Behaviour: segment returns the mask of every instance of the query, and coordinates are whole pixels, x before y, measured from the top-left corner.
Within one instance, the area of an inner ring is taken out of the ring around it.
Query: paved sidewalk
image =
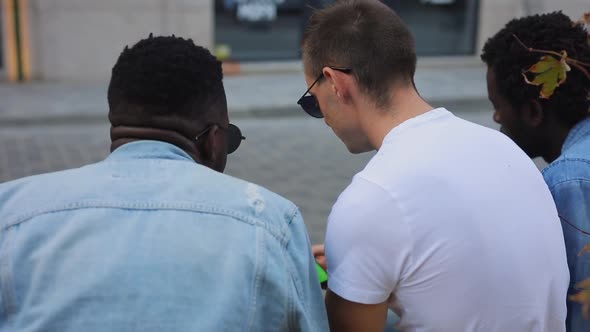
[[[108,82],[37,82],[22,84],[0,83],[0,125],[40,123],[65,123],[75,121],[101,122],[106,121],[107,108],[106,91]],[[231,117],[272,116],[282,116],[303,115],[296,102],[307,87],[302,72],[292,65],[290,71],[253,72],[234,76],[226,75],[224,80]],[[418,68],[416,76],[416,84],[423,97],[435,106],[442,106],[447,103],[476,102],[481,104],[487,100],[485,81],[485,66],[468,62],[466,65],[457,64],[446,66],[423,66]]]

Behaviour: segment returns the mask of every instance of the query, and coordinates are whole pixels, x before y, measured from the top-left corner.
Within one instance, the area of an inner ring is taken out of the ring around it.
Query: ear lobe
[[[522,113],[523,119],[529,126],[534,127],[539,127],[543,123],[545,116],[541,105],[538,100],[533,100],[524,105]]]
[[[341,96],[339,90],[337,90],[335,85],[333,83],[332,85],[332,89],[334,94],[337,94],[335,95],[339,97]]]

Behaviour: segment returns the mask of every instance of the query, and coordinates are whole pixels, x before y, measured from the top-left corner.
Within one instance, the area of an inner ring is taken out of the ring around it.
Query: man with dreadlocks
[[[570,293],[574,292],[575,284],[590,276],[590,255],[578,255],[583,247],[590,242],[590,78],[586,64],[590,61],[590,47],[583,24],[576,24],[560,11],[548,14],[530,16],[512,20],[485,44],[481,57],[488,67],[487,76],[488,94],[495,110],[493,117],[501,126],[501,130],[519,145],[531,158],[541,157],[550,164],[543,171],[544,178],[554,198],[562,224],[570,273]],[[544,56],[554,56],[546,52],[532,51],[528,48],[559,53],[563,51],[572,59],[576,61],[566,73],[565,79],[550,95],[540,93],[544,86],[529,84],[535,80],[527,71]],[[572,331],[590,331],[590,322],[583,319],[580,305],[568,301],[567,330]]]
[[[258,186],[223,174],[227,155],[237,148],[242,137],[238,129],[229,123],[221,63],[207,50],[182,37],[149,37],[122,52],[114,66],[108,91],[109,117],[111,124],[112,153],[103,161],[80,168],[26,178],[0,185],[0,331],[110,332],[215,331],[326,331],[328,327],[319,280],[302,216],[293,203]]]

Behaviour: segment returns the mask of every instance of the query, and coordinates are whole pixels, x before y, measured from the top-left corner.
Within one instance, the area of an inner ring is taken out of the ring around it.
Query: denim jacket
[[[211,170],[194,162],[184,151],[170,144],[154,141],[139,141],[124,145],[113,152],[106,160],[76,169],[25,178],[0,185],[0,332],[27,331],[85,332],[108,331],[326,331],[329,327],[307,233],[301,216],[295,205],[283,198],[260,187]]]
[[[560,157],[545,168],[543,174],[555,201],[562,223],[570,272],[570,294],[576,292],[574,285],[579,282],[590,277],[590,254],[578,255],[584,246],[590,243],[590,116],[572,128],[562,148],[562,153]],[[567,331],[579,332],[584,331],[590,331],[590,322],[582,317],[581,305],[568,301]]]

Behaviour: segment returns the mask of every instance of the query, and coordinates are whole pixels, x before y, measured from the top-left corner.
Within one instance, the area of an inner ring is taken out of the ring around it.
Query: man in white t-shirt
[[[298,102],[308,114],[324,119],[352,153],[379,150],[363,171],[357,174],[335,204],[329,217],[324,256],[320,247],[316,247],[318,261],[327,261],[329,277],[326,301],[331,329],[335,331],[384,331],[388,306],[400,316],[399,328],[405,331],[536,331],[559,332],[565,330],[566,298],[569,279],[562,231],[551,195],[541,175],[528,157],[509,139],[500,133],[460,119],[443,108],[434,109],[420,97],[413,83],[416,60],[413,38],[398,16],[385,5],[375,0],[345,1],[314,13],[304,37],[303,54],[306,79],[309,89]]]

